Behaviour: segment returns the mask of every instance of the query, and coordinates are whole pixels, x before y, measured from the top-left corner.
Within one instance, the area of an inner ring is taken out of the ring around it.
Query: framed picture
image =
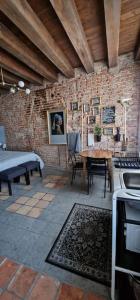
[[[83,104],[83,112],[86,113],[90,112],[90,105],[88,103],[84,103],[86,104]]]
[[[92,125],[96,123],[96,117],[94,116],[89,116],[88,119],[88,125]]]
[[[91,100],[91,104],[94,106],[95,104],[95,106],[100,104],[100,97],[98,95],[97,97],[93,97]]]
[[[48,122],[48,128],[49,140],[49,144],[66,144],[66,113],[64,109],[61,109],[57,110],[52,110],[47,112]]]
[[[100,111],[99,106],[95,106],[94,108],[94,112],[93,110],[95,116],[100,114]]]
[[[108,107],[103,107],[102,110],[102,123],[104,124],[108,124],[115,123],[115,106],[112,106]]]
[[[113,135],[113,127],[109,127],[107,128],[103,128],[103,134],[106,135]]]
[[[70,106],[72,111],[77,111],[79,109],[78,104],[78,102],[71,102]]]

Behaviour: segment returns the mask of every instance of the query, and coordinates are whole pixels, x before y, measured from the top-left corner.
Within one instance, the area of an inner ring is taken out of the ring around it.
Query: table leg
[[[86,184],[87,171],[86,166],[87,158],[85,157],[82,158],[83,162],[83,166],[82,177],[82,186],[84,186],[85,188]]]

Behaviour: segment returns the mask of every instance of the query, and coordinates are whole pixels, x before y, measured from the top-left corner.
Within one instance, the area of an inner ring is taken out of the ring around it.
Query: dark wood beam
[[[17,0],[19,1],[11,0],[1,0],[0,3],[0,8],[5,15],[27,36],[56,66],[60,70],[68,77],[72,77],[74,75],[74,71],[71,66],[67,58],[57,44],[49,32],[35,13],[26,0]]]
[[[4,81],[9,83],[13,83],[14,85],[14,83],[18,84],[19,81],[23,79],[22,78],[11,73],[3,69],[2,69]],[[25,80],[24,81],[25,85],[28,86],[29,86],[29,82]]]
[[[136,48],[135,56],[135,60],[140,60],[140,37],[138,43],[138,44]]]
[[[18,76],[31,82],[39,84],[43,84],[43,78],[31,70],[27,67],[25,66],[9,54],[3,50],[1,48],[0,50],[0,56],[1,58],[0,63],[1,67],[2,67],[12,73]]]
[[[79,57],[87,73],[93,72],[94,69],[93,58],[91,54],[90,50],[86,37],[80,18],[75,4],[74,0],[50,0],[51,3],[63,26],[69,38]]]
[[[23,62],[27,65],[32,69],[41,75],[48,80],[53,82],[57,81],[57,73],[52,70],[50,66],[49,66],[34,52],[27,46],[14,35],[6,26],[1,23],[0,26],[0,43],[1,47],[10,53]]]
[[[121,0],[104,0],[104,9],[105,15],[106,33],[107,41],[108,57],[108,61],[109,67],[113,67],[117,65],[118,56],[119,42],[120,21],[121,5]]]

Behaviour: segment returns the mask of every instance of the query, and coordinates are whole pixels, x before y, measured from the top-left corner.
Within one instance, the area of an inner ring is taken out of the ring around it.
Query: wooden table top
[[[81,152],[80,151],[80,155],[83,157],[96,158],[102,158],[111,159],[113,154],[113,152],[108,150],[85,150]]]

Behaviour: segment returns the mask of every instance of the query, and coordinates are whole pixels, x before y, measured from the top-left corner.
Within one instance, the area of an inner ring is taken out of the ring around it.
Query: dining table
[[[80,156],[82,157],[83,165],[83,170],[82,183],[85,184],[87,173],[86,162],[87,164],[87,158],[96,158],[98,159],[103,158],[107,159],[108,163],[108,168],[110,173],[111,181],[111,192],[113,189],[113,180],[112,163],[112,158],[113,152],[111,150],[99,149],[100,150],[92,149],[94,150],[89,149],[88,150],[84,150],[80,152]]]

